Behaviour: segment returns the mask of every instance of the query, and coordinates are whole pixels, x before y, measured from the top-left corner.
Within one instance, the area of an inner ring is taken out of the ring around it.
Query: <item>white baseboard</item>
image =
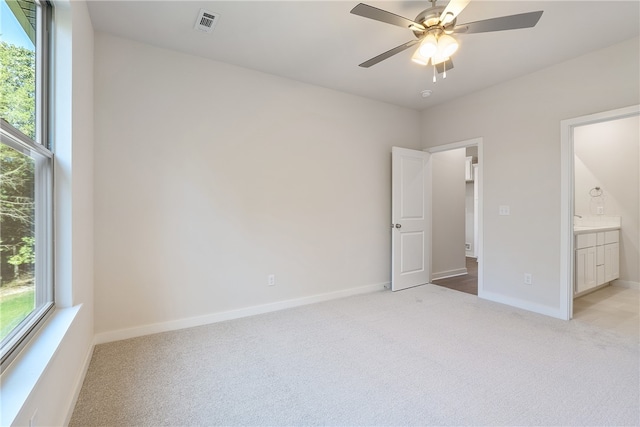
[[[503,304],[522,309],[536,313],[545,315],[560,319],[565,320],[564,316],[560,309],[543,305],[537,304],[522,300],[486,291],[479,292],[478,297],[484,299]]]
[[[612,286],[622,287],[631,289],[640,290],[640,282],[639,282],[620,280],[619,279],[612,282]]]
[[[78,375],[75,381],[74,387],[74,391],[70,402],[67,409],[67,415],[64,424],[65,426],[69,425],[72,416],[87,372],[91,361],[95,344],[92,344],[89,349],[83,363],[82,369]]]
[[[459,276],[463,275],[468,274],[468,270],[465,268],[462,268],[458,269],[450,270],[431,274],[433,275],[432,276],[431,280],[436,280],[453,277]]]
[[[369,285],[300,298],[287,300],[261,305],[232,310],[205,315],[145,325],[129,328],[99,333],[95,335],[95,345],[99,344],[126,339],[163,332],[199,326],[245,317],[321,302],[356,295],[381,291],[388,287],[389,283],[382,283]]]

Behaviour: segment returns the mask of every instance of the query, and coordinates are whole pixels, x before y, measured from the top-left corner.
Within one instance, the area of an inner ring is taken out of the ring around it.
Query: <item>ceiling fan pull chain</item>
[[[443,73],[443,79],[446,79],[446,69],[447,71],[446,64],[446,58],[445,61],[443,63],[444,70]]]
[[[436,83],[436,67],[437,66],[433,65],[434,74],[433,75],[433,83]]]

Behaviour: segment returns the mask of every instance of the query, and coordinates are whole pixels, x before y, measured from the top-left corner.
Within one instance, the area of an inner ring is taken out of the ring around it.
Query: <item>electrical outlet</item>
[[[502,205],[500,206],[499,207],[499,215],[503,216],[510,215],[510,207],[507,205]]]
[[[604,207],[602,206],[597,206],[597,215],[603,215],[604,213]]]
[[[524,283],[528,285],[531,285],[533,281],[532,278],[532,274],[530,273],[524,273]]]
[[[269,276],[268,274],[268,286],[274,286],[275,284],[275,276],[274,274],[270,274]]]

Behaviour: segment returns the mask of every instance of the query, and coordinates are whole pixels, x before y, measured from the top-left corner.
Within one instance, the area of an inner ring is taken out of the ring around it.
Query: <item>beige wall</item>
[[[461,98],[422,112],[423,148],[479,137],[483,137],[483,166],[484,227],[483,252],[485,297],[540,312],[561,317],[560,234],[560,121],[593,113],[639,104],[639,41],[635,38]],[[499,205],[510,205],[511,216],[498,216]],[[533,285],[524,285],[523,279],[524,272],[533,273]]]
[[[590,195],[590,190],[597,186],[603,191],[604,216],[620,216],[622,225],[620,235],[620,280],[638,284],[640,280],[640,163],[640,116],[626,118],[578,127],[574,128],[575,213],[584,216],[597,216],[597,208]]]
[[[172,325],[184,319],[367,286],[382,286],[390,281],[390,152],[393,145],[420,149],[420,116],[418,112],[98,33],[96,37],[95,89],[96,127],[95,182],[96,284],[96,333],[100,334],[148,325]],[[267,275],[276,274],[276,286],[267,286]]]
[[[432,275],[434,279],[466,273],[465,249],[464,245],[465,241],[465,147],[431,154],[432,174]]]

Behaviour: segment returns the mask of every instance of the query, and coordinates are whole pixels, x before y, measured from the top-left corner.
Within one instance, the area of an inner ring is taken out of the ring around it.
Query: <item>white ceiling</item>
[[[409,49],[368,69],[357,67],[360,63],[414,38],[409,30],[350,14],[358,0],[346,1],[153,1],[89,0],[89,10],[95,30],[248,68],[413,109],[422,110],[446,101],[534,71],[565,60],[638,36],[640,25],[640,1],[472,1],[458,17],[458,24],[529,11],[545,10],[536,28],[477,34],[459,35],[460,48],[453,58],[455,68],[434,84],[432,69],[419,66],[409,60],[414,49]],[[364,1],[368,4],[411,19],[430,6],[428,1]],[[202,33],[193,29],[200,7],[221,14],[213,34]],[[422,98],[421,91],[431,89],[434,93],[428,98]]]

